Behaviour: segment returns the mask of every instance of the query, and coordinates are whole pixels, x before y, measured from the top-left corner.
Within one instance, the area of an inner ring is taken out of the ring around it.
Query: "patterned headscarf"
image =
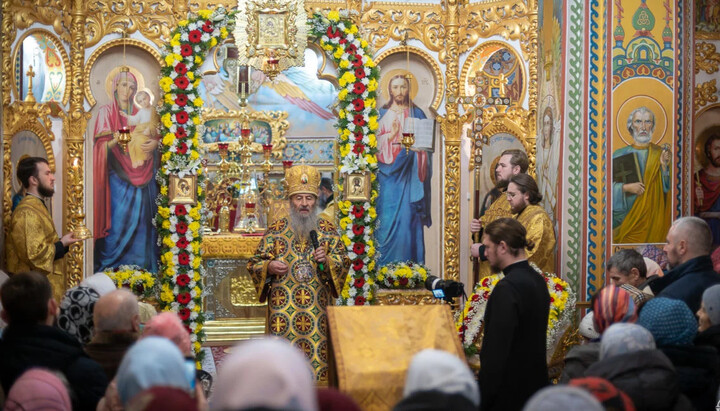
[[[697,332],[698,326],[696,318],[685,302],[678,300],[661,297],[656,297],[645,304],[641,312],[637,323],[651,332],[658,346],[681,345],[692,345]]]
[[[65,331],[74,337],[83,345],[89,343],[92,338],[94,329],[93,316],[94,306],[100,296],[94,289],[82,286],[77,286],[68,290],[60,304],[60,313],[58,319],[58,326]]]
[[[601,404],[607,410],[630,411],[636,410],[634,404],[630,397],[624,392],[615,387],[612,383],[605,379],[598,377],[585,377],[583,378],[576,378],[569,381],[569,385],[585,389],[591,393]]]
[[[597,332],[601,334],[612,324],[617,323],[635,322],[637,318],[636,306],[630,294],[622,288],[612,285],[608,285],[600,290],[593,303],[594,321],[594,325]]]
[[[544,388],[534,394],[524,406],[523,411],[545,411],[568,410],[603,411],[603,408],[596,398],[585,390],[581,388],[564,385],[552,385]]]
[[[616,323],[609,327],[602,336],[599,359],[600,360],[623,354],[633,353],[639,351],[655,349],[656,347],[652,334],[646,329],[639,325],[630,323]]]
[[[709,318],[712,325],[716,325],[720,324],[720,284],[709,287],[703,292],[702,299],[702,303],[705,311]]]
[[[50,371],[36,368],[27,371],[19,378],[15,381],[10,390],[7,397],[4,410],[9,411],[23,410],[24,411],[46,410],[57,411],[68,411],[72,410],[71,400],[66,386],[59,377]]]
[[[408,369],[403,396],[407,397],[414,393],[424,391],[438,391],[448,394],[461,394],[469,400],[476,406],[480,406],[480,393],[474,376],[467,364],[456,356],[444,351],[432,349],[425,349],[414,356]]]

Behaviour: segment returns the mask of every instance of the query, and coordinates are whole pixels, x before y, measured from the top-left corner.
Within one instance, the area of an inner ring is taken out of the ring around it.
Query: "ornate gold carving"
[[[236,234],[223,234],[225,235],[208,236],[204,236],[201,247],[203,251],[203,258],[244,259],[252,257],[262,237],[257,235],[251,236],[244,236]]]
[[[506,133],[515,136],[523,145],[528,156],[530,163],[528,170],[528,174],[535,176],[536,143],[536,136],[533,130],[532,124],[534,124],[534,113],[519,107],[511,107],[505,112],[498,112],[495,107],[488,107],[483,110],[483,125],[482,134],[488,136],[488,138],[500,133]]]
[[[262,305],[266,305],[264,304],[258,303],[258,296],[255,290],[255,287],[250,277],[247,273],[242,273],[244,274],[234,275],[230,280],[230,302],[233,306]]]
[[[364,13],[360,19],[360,24],[363,31],[363,36],[371,45],[377,49],[384,47],[391,39],[399,41],[404,39],[406,30],[408,31],[408,38],[420,40],[431,51],[439,52],[443,51],[443,41],[444,37],[442,16],[443,12],[440,4],[413,4],[409,8],[407,3],[391,2],[374,2],[371,9]]]
[[[460,29],[460,37],[462,41],[460,45],[460,52],[466,51],[477,43],[479,39],[492,37],[494,35],[499,35],[509,40],[519,40],[525,37],[532,27],[532,16],[537,20],[536,10],[537,4],[532,7],[524,2],[515,0],[503,0],[505,1],[481,2],[471,3],[460,10],[461,15],[460,20],[466,22]],[[527,48],[528,55],[523,56],[527,59],[536,50]]]
[[[54,155],[51,144],[54,139],[49,116],[51,111],[49,105],[37,103],[16,102],[4,109],[3,142],[3,179],[4,183],[3,208],[3,225],[6,236],[10,224],[12,199],[12,181],[14,177],[12,173],[11,151],[12,139],[18,132],[27,130],[38,136],[46,152],[50,169],[54,172],[56,167]]]
[[[379,65],[384,59],[393,54],[400,53],[405,53],[409,50],[410,54],[414,54],[425,62],[432,70],[434,79],[437,82],[435,98],[431,104],[431,107],[436,113],[439,108],[444,94],[444,78],[439,65],[436,61],[434,57],[424,50],[413,46],[399,46],[387,50],[383,52],[375,58],[375,62]]]
[[[97,60],[103,53],[112,48],[117,46],[122,47],[123,43],[130,47],[137,47],[147,52],[153,56],[161,67],[165,65],[160,54],[155,48],[148,44],[135,39],[114,39],[106,42],[93,51],[93,52],[85,64],[86,69],[84,71],[82,75],[83,88],[85,97],[88,101],[91,108],[97,103],[90,88],[90,75]]]
[[[716,79],[712,79],[712,80],[696,85],[694,93],[694,105],[695,111],[697,111],[704,106],[710,103],[714,103],[718,101],[717,88],[716,83]]]
[[[66,78],[65,83],[65,89],[63,92],[62,104],[67,104],[70,96],[69,88],[70,80],[70,64],[68,54],[60,40],[55,37],[55,35],[44,29],[31,29],[23,34],[18,40],[12,56],[12,61],[16,62],[24,40],[29,36],[38,33],[46,34],[47,38],[54,44],[60,55],[62,61],[64,72]],[[13,66],[11,78],[13,96],[16,100],[20,99],[19,92],[15,86],[17,84],[16,71]],[[42,99],[42,95],[37,97]]]
[[[27,28],[36,23],[52,26],[56,34],[60,36],[63,41],[71,42],[71,35],[68,29],[71,21],[70,8],[70,2],[63,0],[42,0],[38,1],[24,0],[17,1],[11,1],[3,2],[3,15],[7,15],[14,23],[14,30],[19,30]]]
[[[404,290],[380,289],[375,293],[375,303],[378,305],[421,305],[440,304],[440,300],[434,297],[430,291],[422,289]]]
[[[274,158],[280,158],[287,143],[287,139],[285,135],[289,127],[289,122],[287,121],[288,113],[284,111],[251,111],[245,108],[238,111],[235,110],[225,111],[217,109],[203,109],[202,114],[202,122],[213,120],[224,119],[235,121],[239,121],[241,124],[245,122],[260,121],[268,123],[271,127],[272,133],[271,141],[273,145],[272,154]],[[262,144],[253,141],[250,146],[253,153],[263,153]],[[217,143],[211,143],[207,144],[201,144],[207,151],[212,152],[218,151]],[[228,143],[230,151],[237,151],[240,147],[240,143],[236,141]]]
[[[718,71],[720,64],[720,54],[716,50],[716,45],[708,42],[698,42],[695,46],[695,71],[696,75],[701,70],[709,74],[712,74]]]
[[[122,0],[101,0],[88,3],[86,33],[86,47],[90,48],[98,43],[110,33],[121,33],[125,31],[129,34],[138,31],[160,48],[169,40],[170,33],[177,24],[178,20],[186,18],[187,9],[183,7],[174,7],[174,2],[159,0],[144,1]]]
[[[84,153],[84,136],[90,114],[84,111],[83,88],[87,79],[82,74],[84,70],[85,44],[85,3],[81,0],[73,0],[71,29],[72,39],[70,47],[70,106],[67,114],[62,112],[65,167],[64,192],[64,220],[63,225],[68,232],[85,225],[84,196],[84,172],[85,168]],[[84,242],[79,242],[72,245],[69,252],[66,256],[66,284],[68,288],[77,285],[83,279]]]

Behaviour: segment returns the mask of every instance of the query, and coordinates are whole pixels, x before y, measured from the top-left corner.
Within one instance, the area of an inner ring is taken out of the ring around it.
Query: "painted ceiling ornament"
[[[308,28],[306,23],[308,19],[303,0],[249,0],[239,2],[236,27],[233,33],[238,51],[237,66],[248,66],[261,71],[271,79],[281,72],[291,67],[304,66],[304,53],[307,43]]]
[[[632,19],[632,23],[633,27],[637,30],[635,34],[636,38],[638,36],[652,37],[651,31],[655,25],[655,18],[653,14],[650,10],[646,3],[646,0],[641,0],[641,4],[635,12]]]

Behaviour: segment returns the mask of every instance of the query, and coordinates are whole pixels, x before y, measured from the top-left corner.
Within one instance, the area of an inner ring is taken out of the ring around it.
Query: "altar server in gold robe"
[[[10,272],[17,273],[28,271],[37,271],[47,275],[52,287],[57,302],[61,301],[65,291],[65,282],[63,257],[69,250],[69,245],[80,240],[73,237],[71,232],[60,238],[56,232],[54,223],[44,201],[54,195],[54,189],[55,177],[46,159],[38,157],[28,157],[17,163],[17,176],[27,193],[12,213],[6,250],[7,267]]]
[[[261,302],[268,300],[268,333],[282,337],[304,352],[313,369],[315,377],[320,384],[327,383],[328,375],[328,329],[326,308],[342,289],[350,263],[336,227],[316,212],[320,174],[315,168],[305,165],[291,167],[286,174],[290,211],[289,215],[278,219],[269,226],[255,253],[247,264]]]
[[[495,177],[496,185],[486,196],[483,202],[479,218],[473,218],[470,225],[471,233],[473,233],[474,243],[480,244],[481,240],[481,232],[484,227],[496,220],[502,218],[510,218],[513,214],[505,192],[511,177],[518,174],[526,173],[529,165],[529,161],[526,153],[518,149],[510,149],[503,151],[495,168]],[[482,261],[479,266],[479,279],[488,276],[492,274],[490,266],[486,261]],[[491,200],[493,202],[485,209],[486,203]]]

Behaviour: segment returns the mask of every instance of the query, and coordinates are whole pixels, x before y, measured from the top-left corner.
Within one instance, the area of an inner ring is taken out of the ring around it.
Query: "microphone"
[[[316,249],[320,248],[319,244],[317,232],[315,230],[311,230],[309,234],[310,234],[310,238],[313,246]],[[318,262],[318,266],[320,270],[320,271],[324,271],[324,264]]]

